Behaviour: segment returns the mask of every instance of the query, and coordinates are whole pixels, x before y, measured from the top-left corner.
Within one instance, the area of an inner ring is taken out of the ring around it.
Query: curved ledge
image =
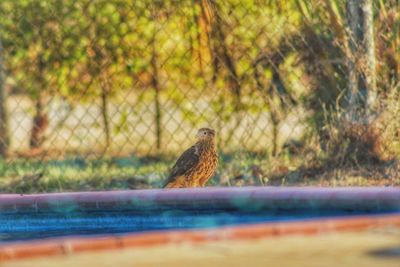
[[[170,208],[194,209],[207,208],[235,208],[242,206],[259,204],[264,208],[276,209],[307,208],[315,209],[336,208],[350,208],[360,210],[391,211],[400,211],[400,188],[388,188],[384,187],[362,188],[357,187],[345,188],[336,188],[264,187],[227,188],[211,188],[194,189],[144,190],[100,192],[81,192],[25,195],[4,194],[0,196],[0,212],[34,212],[50,210],[71,209],[80,210],[115,209],[156,210]]]

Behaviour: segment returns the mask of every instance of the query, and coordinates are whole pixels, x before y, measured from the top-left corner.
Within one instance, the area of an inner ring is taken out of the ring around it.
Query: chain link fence
[[[1,72],[0,76],[1,164],[0,171],[2,191],[18,191],[25,192],[158,187],[178,155],[195,141],[197,128],[210,127],[216,129],[221,165],[210,185],[327,184],[337,183],[339,176],[359,177],[346,184],[363,184],[366,179],[383,177],[388,184],[397,184],[398,122],[400,22],[399,1],[341,0],[236,1],[192,0],[183,1],[63,0],[26,0],[22,1],[2,0],[0,6]]]

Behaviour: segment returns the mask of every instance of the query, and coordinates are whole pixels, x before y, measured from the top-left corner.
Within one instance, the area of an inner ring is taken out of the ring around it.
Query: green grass
[[[109,158],[102,158],[89,160],[81,157],[73,157],[60,160],[50,160],[46,161],[21,159],[12,160],[8,162],[3,160],[0,161],[0,192],[19,193],[50,192],[63,192],[67,191],[133,189],[146,188],[160,188],[175,160],[170,157],[161,157],[157,159],[142,159],[133,157]],[[210,185],[217,185],[226,177],[234,177],[241,176],[240,179],[249,179],[249,174],[248,169],[254,164],[260,164],[263,160],[254,155],[239,153],[233,157],[229,155],[225,155],[221,156],[219,168]],[[44,174],[38,179],[40,173]],[[228,179],[225,184],[230,184]]]
[[[173,157],[146,158],[132,157],[115,157],[92,159],[87,159],[80,157],[72,157],[59,160],[50,160],[46,161],[36,160],[18,159],[7,162],[0,160],[0,193],[26,193],[82,191],[160,188],[174,162]],[[214,177],[209,181],[208,186],[261,186],[265,185],[280,186],[359,186],[382,185],[387,186],[400,185],[400,180],[397,161],[393,161],[381,166],[360,166],[341,168],[315,168],[313,161],[302,155],[283,154],[278,158],[271,158],[266,155],[241,151],[230,154],[220,155],[220,161],[218,169]],[[36,175],[42,173],[42,177]]]
[[[93,160],[86,160],[82,158],[70,158],[72,159],[45,161],[34,161],[18,160],[7,163],[3,161],[0,164],[0,187],[2,192],[33,193],[31,192],[57,192],[70,191],[119,189],[143,187],[155,187],[159,185],[168,169],[169,162],[164,161],[148,164],[142,164],[135,158],[109,159],[104,158]],[[43,172],[43,176],[36,182],[35,175]]]

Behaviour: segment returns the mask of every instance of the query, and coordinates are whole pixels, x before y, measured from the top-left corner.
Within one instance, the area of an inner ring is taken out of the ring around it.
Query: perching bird
[[[184,152],[178,159],[172,169],[164,186],[164,188],[174,188],[197,187],[204,187],[210,178],[214,173],[218,163],[218,157],[215,146],[215,130],[208,128],[200,128],[197,134],[198,141],[191,147]]]

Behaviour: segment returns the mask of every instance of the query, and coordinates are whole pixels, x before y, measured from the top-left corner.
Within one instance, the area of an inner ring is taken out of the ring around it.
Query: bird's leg
[[[188,181],[188,184],[187,182],[186,187],[197,188],[197,187],[201,187],[201,186],[197,180],[195,179],[190,180],[192,181]]]

